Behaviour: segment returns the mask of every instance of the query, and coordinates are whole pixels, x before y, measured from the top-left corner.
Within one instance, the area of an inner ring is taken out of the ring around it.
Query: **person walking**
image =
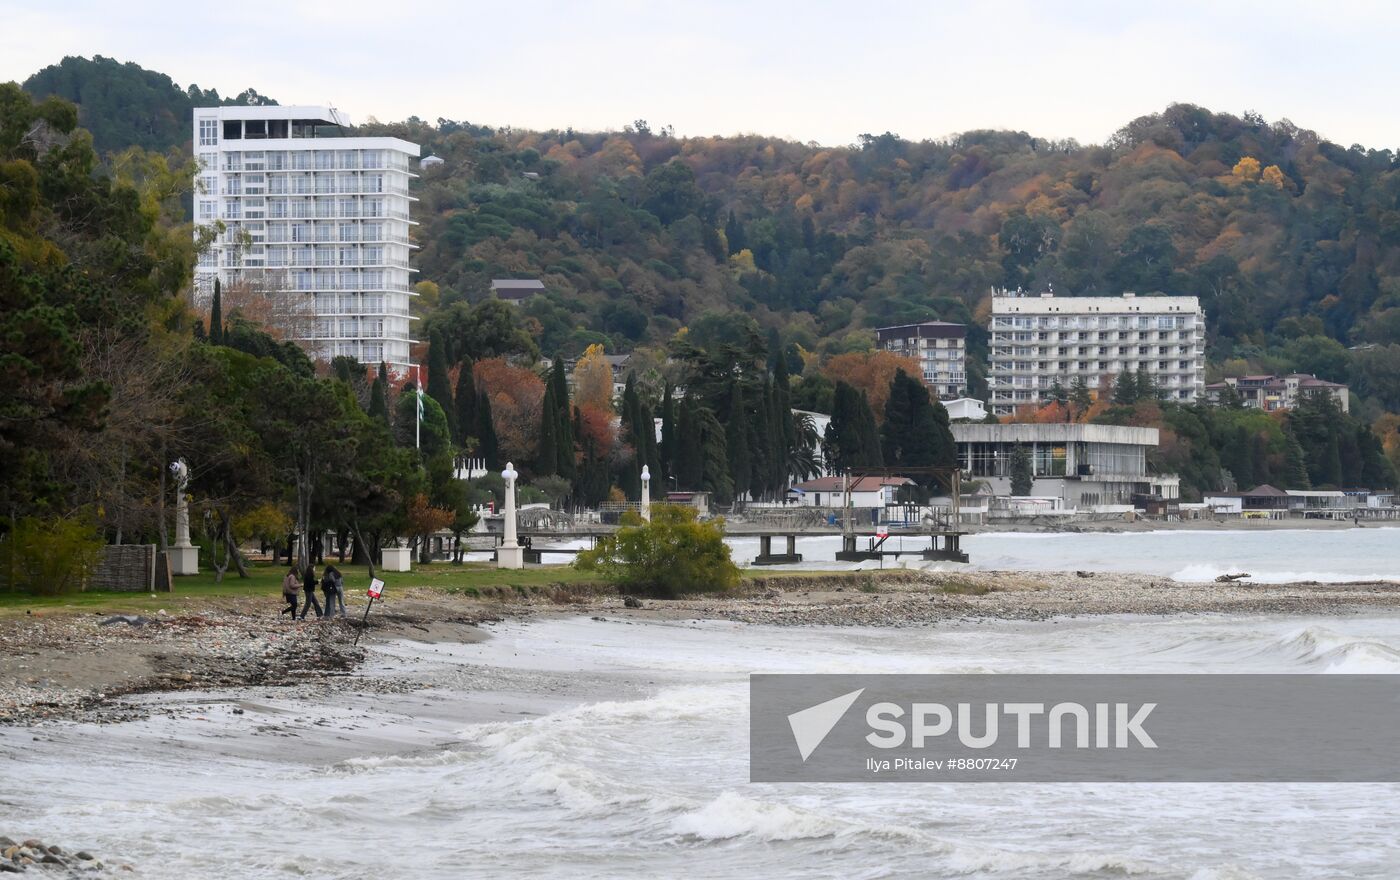
[[[343,577],[334,565],[328,565],[324,571],[321,581],[321,587],[325,597],[325,612],[327,617],[334,617],[338,603],[340,616],[345,617],[346,613],[343,595]]]
[[[323,616],[323,612],[315,594],[317,583],[314,563],[308,563],[304,577],[304,604],[301,611],[300,619],[305,620],[307,611],[314,607],[318,619]]]
[[[284,600],[288,602],[288,607],[282,610],[280,614],[286,614],[290,612],[292,619],[296,619],[298,607],[298,598],[302,588],[300,579],[295,568],[291,567],[286,574],[282,583],[282,589]]]

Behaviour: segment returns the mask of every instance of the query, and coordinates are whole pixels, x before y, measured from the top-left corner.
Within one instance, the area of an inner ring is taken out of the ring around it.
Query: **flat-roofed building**
[[[955,399],[962,396],[967,387],[966,366],[966,325],[946,322],[929,321],[920,323],[881,328],[877,329],[877,344],[880,349],[912,358],[919,363],[923,380],[940,399]]]
[[[1019,406],[1040,404],[1057,383],[1066,391],[1080,379],[1093,390],[1125,370],[1148,375],[1165,399],[1190,403],[1203,395],[1205,320],[1197,297],[1173,296],[1063,297],[1047,293],[1038,295],[996,295],[991,299],[989,404],[995,414],[1009,414]]]
[[[1147,464],[1147,452],[1157,447],[1160,433],[1154,428],[1063,423],[1027,424],[980,424],[954,423],[950,427],[957,445],[960,465],[970,478],[985,483],[996,496],[1011,495],[1011,461],[1017,445],[1023,447],[1031,460],[1033,480],[1030,496],[1060,498],[1066,510],[1131,505],[1135,498],[1179,499],[1179,476],[1151,474]]]
[[[198,256],[195,292],[206,304],[217,278],[231,294],[252,291],[270,306],[264,318],[280,334],[295,341],[320,360],[347,355],[367,364],[385,362],[398,373],[412,368],[409,303],[411,267],[410,214],[410,160],[420,154],[419,146],[396,138],[347,136],[350,119],[334,108],[309,106],[224,106],[193,109],[194,152],[200,167],[195,206],[196,239],[213,231],[214,241]]]
[[[491,283],[491,292],[499,299],[516,304],[520,304],[534,295],[545,292],[545,285],[537,279],[493,279]]]
[[[1307,396],[1330,396],[1344,413],[1349,411],[1349,399],[1348,386],[1320,379],[1310,374],[1295,373],[1282,376],[1268,375],[1253,375],[1227,378],[1220,382],[1205,386],[1206,399],[1213,403],[1220,403],[1232,389],[1243,406],[1269,412],[1294,409]]]

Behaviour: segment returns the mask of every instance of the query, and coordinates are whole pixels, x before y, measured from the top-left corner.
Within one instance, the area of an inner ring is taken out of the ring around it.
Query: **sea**
[[[80,845],[151,878],[671,878],[1175,878],[1179,880],[1400,877],[1400,786],[1389,784],[979,784],[781,785],[748,783],[747,675],[754,672],[974,673],[1080,672],[1223,673],[1400,673],[1400,615],[1095,617],[1029,622],[957,622],[901,629],[765,627],[714,621],[645,622],[564,614],[492,624],[488,638],[470,643],[389,642],[376,647],[365,672],[432,684],[397,695],[179,695],[183,710],[136,723],[0,730],[0,832]],[[1344,580],[1396,576],[1400,529],[1307,532],[986,535],[969,542],[979,568],[1142,570],[1189,580],[1236,569],[1276,579]]]

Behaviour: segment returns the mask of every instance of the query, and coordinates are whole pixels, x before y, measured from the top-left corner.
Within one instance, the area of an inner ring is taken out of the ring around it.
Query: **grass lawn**
[[[175,578],[175,592],[154,594],[112,591],[94,591],[62,596],[34,596],[0,593],[0,616],[38,612],[120,612],[151,613],[162,608],[174,611],[184,604],[207,598],[255,596],[278,599],[285,566],[249,565],[250,578],[241,580],[231,569],[219,584],[210,570],[196,576]],[[520,570],[496,569],[492,563],[471,562],[460,565],[441,563],[415,567],[411,572],[379,572],[386,585],[386,595],[407,587],[424,587],[471,595],[496,592],[503,588],[525,588],[564,584],[601,584],[595,574],[576,570],[570,565],[531,566]],[[347,598],[362,596],[370,581],[366,566],[338,566],[344,575]],[[743,571],[744,579],[820,575],[827,572],[797,571],[775,571],[754,567]]]

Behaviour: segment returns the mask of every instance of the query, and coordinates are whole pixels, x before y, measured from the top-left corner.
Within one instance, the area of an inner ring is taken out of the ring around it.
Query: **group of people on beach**
[[[324,612],[316,597],[317,578],[314,564],[309,564],[303,572],[299,572],[295,566],[289,569],[283,581],[283,596],[288,605],[281,613],[286,614],[290,613],[293,619],[304,620],[309,610],[314,609],[317,618],[334,617],[338,605],[340,616],[346,616],[342,573],[332,565],[327,565],[318,583],[325,597]],[[305,602],[299,606],[299,598],[304,594]]]

